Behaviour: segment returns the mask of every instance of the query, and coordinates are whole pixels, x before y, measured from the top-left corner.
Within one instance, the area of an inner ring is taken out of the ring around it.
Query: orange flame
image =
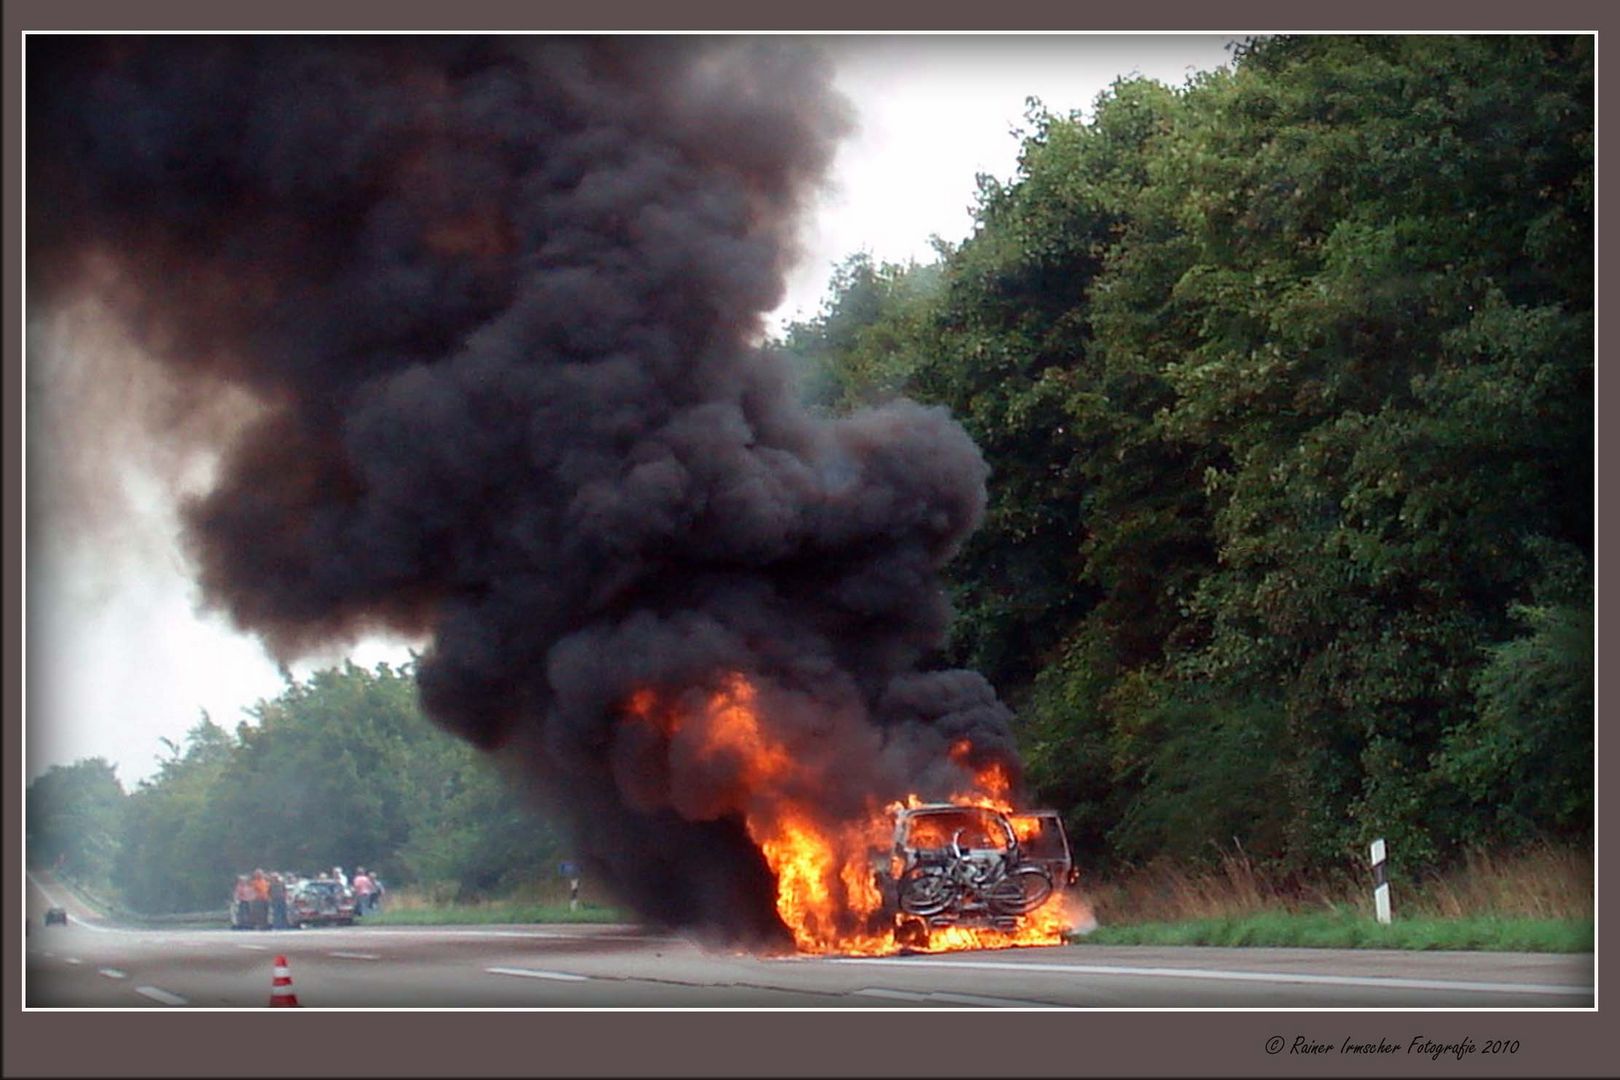
[[[776,910],[802,953],[882,956],[900,951],[891,917],[886,921],[883,896],[874,870],[890,858],[896,809],[924,804],[916,794],[881,808],[874,803],[863,820],[826,821],[811,804],[789,793],[815,790],[815,785],[787,746],[770,736],[761,725],[757,690],[747,678],[735,672],[724,677],[698,716],[682,715],[649,687],[635,690],[623,707],[630,718],[654,725],[668,737],[688,739],[702,757],[726,756],[735,761],[745,793],[742,809],[748,833],[760,849],[777,880]],[[1054,899],[1024,918],[1016,932],[963,926],[933,928],[926,944],[909,946],[926,952],[1062,944],[1071,923],[1059,891]],[[974,777],[970,789],[952,794],[949,802],[1009,812],[1010,779],[1000,762],[974,769],[967,764],[973,748],[967,739],[952,745],[949,756]]]

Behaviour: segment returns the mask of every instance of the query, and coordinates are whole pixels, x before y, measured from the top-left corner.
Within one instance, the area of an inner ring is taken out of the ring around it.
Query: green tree
[[[347,663],[342,668],[317,671],[307,682],[290,684],[282,695],[249,711],[256,723],[238,726],[238,747],[223,775],[214,808],[224,822],[226,850],[237,867],[291,868],[308,872],[339,865],[351,870],[356,864],[396,871],[396,852],[408,835],[407,803],[415,796],[408,783],[407,763],[416,743],[440,737],[421,715],[411,674],[382,665],[372,672]]]
[[[101,888],[108,884],[120,841],[121,823],[127,797],[112,765],[100,757],[82,759],[69,766],[52,766],[26,786],[26,857],[30,866],[55,869],[70,877]]]
[[[788,325],[781,346],[801,370],[805,399],[827,412],[841,412],[886,400],[900,392],[921,359],[927,321],[940,286],[938,265],[874,263],[869,253],[857,253],[837,266],[829,286],[829,295],[819,315],[809,321]]]
[[[205,716],[160,764],[159,772],[126,800],[121,846],[112,877],[133,909],[153,913],[206,910],[224,903],[234,876],[257,867],[314,874],[328,867],[366,865],[395,887],[420,882],[452,886],[463,896],[500,892],[553,872],[564,842],[521,795],[517,777],[501,777],[492,760],[435,726],[421,712],[411,666],[366,669],[350,664],[292,681],[276,699],[259,702],[232,736]]]
[[[1125,79],[1100,98],[1091,121],[1032,108],[1016,178],[982,180],[974,235],[942,256],[925,303],[852,263],[829,303],[845,330],[810,334],[841,387],[898,389],[952,408],[992,465],[988,521],[949,570],[960,617],[950,659],[979,667],[1020,710],[1020,735],[1038,797],[1061,807],[1098,862],[1170,845],[1192,853],[1232,841],[1297,869],[1336,863],[1379,834],[1404,861],[1425,862],[1492,839],[1575,834],[1591,789],[1576,765],[1591,736],[1580,650],[1592,574],[1592,41],[1586,37],[1284,36],[1246,43],[1230,66],[1176,89]]]
[[[521,777],[503,774],[492,761],[458,742],[448,747],[435,763],[412,813],[410,838],[398,854],[410,877],[434,888],[452,887],[456,896],[464,899],[497,894],[551,877],[566,849],[563,839],[525,795]]]
[[[183,746],[164,740],[170,755],[161,761],[157,775],[140,783],[128,800],[121,843],[115,865],[114,883],[131,909],[149,913],[189,912],[222,907],[228,901],[233,865],[225,849],[222,820],[211,810],[217,787],[236,747],[230,735],[205,715],[187,734]]]

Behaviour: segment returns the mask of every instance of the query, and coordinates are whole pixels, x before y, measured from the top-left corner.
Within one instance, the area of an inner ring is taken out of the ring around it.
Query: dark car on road
[[[52,906],[46,910],[43,916],[43,922],[44,926],[59,925],[68,925],[68,915],[65,909],[59,906]]]

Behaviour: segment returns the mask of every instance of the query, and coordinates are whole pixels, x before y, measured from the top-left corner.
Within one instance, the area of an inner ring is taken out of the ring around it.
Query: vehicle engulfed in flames
[[[894,807],[893,852],[876,869],[886,911],[893,914],[895,943],[903,947],[926,949],[940,945],[938,938],[962,931],[1018,935],[1034,915],[1047,906],[1077,879],[1060,816],[1051,811],[1005,812],[992,806],[951,803],[929,803]]]
[[[970,739],[957,739],[945,751],[958,772],[943,798],[938,783],[926,799],[913,790],[894,802],[873,792],[858,809],[835,816],[821,796],[818,757],[775,736],[753,679],[735,672],[724,675],[706,695],[673,694],[655,687],[640,687],[624,702],[623,717],[642,745],[665,745],[668,762],[726,772],[747,832],[776,880],[775,910],[798,952],[812,955],[883,956],[903,950],[933,952],[1064,944],[1083,904],[1067,887],[1076,879],[1063,826],[1056,812],[1014,810],[1010,763],[988,754],[981,761]]]

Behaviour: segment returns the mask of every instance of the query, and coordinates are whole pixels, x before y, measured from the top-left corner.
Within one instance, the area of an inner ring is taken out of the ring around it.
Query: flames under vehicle
[[[887,865],[879,868],[878,875],[887,910],[893,913],[896,942],[903,946],[926,946],[933,932],[954,926],[1016,933],[1031,915],[1077,878],[1061,819],[1055,811],[1004,812],[990,807],[941,803],[896,809],[893,851]]]

